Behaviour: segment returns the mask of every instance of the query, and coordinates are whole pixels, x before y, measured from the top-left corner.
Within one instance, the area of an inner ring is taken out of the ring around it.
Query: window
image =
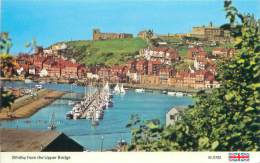
[[[175,116],[174,115],[170,115],[170,119],[173,120],[175,119]]]

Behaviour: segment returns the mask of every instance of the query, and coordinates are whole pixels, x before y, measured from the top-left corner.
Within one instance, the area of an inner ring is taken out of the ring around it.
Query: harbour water
[[[17,128],[23,128],[37,130],[47,130],[51,116],[54,112],[57,125],[56,130],[63,132],[84,146],[88,150],[95,151],[100,150],[103,136],[103,150],[110,149],[116,146],[117,142],[121,139],[123,139],[130,143],[131,138],[129,129],[125,127],[129,120],[132,114],[138,114],[142,120],[154,119],[158,119],[163,123],[165,123],[165,113],[174,106],[181,105],[189,105],[193,103],[191,97],[177,97],[165,95],[158,92],[148,93],[137,93],[133,90],[128,90],[125,95],[114,95],[113,102],[114,106],[105,111],[104,119],[100,121],[99,125],[95,127],[92,126],[90,121],[85,119],[77,120],[67,120],[65,117],[66,112],[70,111],[72,107],[68,105],[68,101],[59,99],[46,107],[43,108],[32,116],[28,118],[8,121],[0,121],[0,127]],[[49,84],[44,84],[44,88],[66,91],[71,91],[71,85],[67,84]],[[31,87],[35,84],[24,84],[24,82],[5,82],[5,86],[10,87]],[[72,86],[72,92],[84,94],[85,88],[81,86]],[[87,91],[91,91],[91,89],[87,87]],[[69,97],[72,95],[68,94],[64,95]]]

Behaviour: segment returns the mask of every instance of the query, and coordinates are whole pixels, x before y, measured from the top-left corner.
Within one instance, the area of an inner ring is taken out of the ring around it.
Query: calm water
[[[222,0],[141,0],[79,0],[1,0],[2,4],[1,8],[0,29],[2,31],[9,32],[14,44],[11,50],[14,54],[23,51],[27,51],[24,45],[34,37],[40,45],[47,46],[56,42],[66,40],[91,39],[93,28],[101,28],[102,31],[121,32],[127,32],[136,34],[140,31],[146,29],[153,29],[155,33],[182,33],[191,31],[192,26],[204,25],[208,25],[210,21],[217,25],[221,25],[227,22],[225,18],[224,4]],[[243,13],[247,12],[254,13],[259,19],[260,9],[260,0],[234,0],[234,5]]]
[[[143,120],[156,118],[161,120],[162,123],[165,123],[165,113],[174,106],[179,105],[188,105],[193,103],[190,97],[181,97],[181,98],[164,95],[159,93],[144,93],[140,94],[136,93],[132,90],[130,90],[123,96],[119,95],[113,97],[114,106],[111,108],[105,111],[104,119],[100,121],[100,125],[96,127],[92,127],[90,121],[86,120],[66,120],[65,115],[71,108],[71,106],[67,105],[68,101],[62,100],[58,100],[48,106],[43,108],[32,116],[28,118],[10,121],[0,121],[0,127],[17,128],[27,128],[37,130],[47,130],[48,122],[54,111],[57,123],[57,130],[61,131],[70,136],[75,140],[90,150],[100,150],[101,144],[101,137],[104,136],[104,143],[103,145],[104,149],[110,149],[116,146],[118,140],[122,138],[129,142],[130,142],[130,131],[124,126],[127,124],[131,114],[138,114]],[[45,88],[60,90],[70,90],[70,85],[66,84],[45,84]],[[30,87],[27,83],[27,85],[21,82],[8,82],[4,85],[14,87]],[[85,87],[73,86],[73,91],[77,93],[84,93]],[[26,123],[29,119],[32,123]]]

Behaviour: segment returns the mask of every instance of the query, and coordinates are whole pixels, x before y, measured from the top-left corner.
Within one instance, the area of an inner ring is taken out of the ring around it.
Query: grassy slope
[[[118,39],[114,40],[98,41],[73,41],[67,42],[68,46],[72,49],[73,49],[73,57],[75,58],[82,63],[89,65],[101,64],[110,65],[119,64],[123,63],[130,58],[132,58],[140,49],[145,47],[147,46],[145,41],[139,38],[133,38],[129,39]]]

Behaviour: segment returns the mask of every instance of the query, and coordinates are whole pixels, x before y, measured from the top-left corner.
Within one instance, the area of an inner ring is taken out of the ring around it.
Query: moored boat
[[[168,92],[167,94],[170,96],[176,96],[176,92]]]
[[[140,89],[135,89],[135,92],[140,93],[142,93],[146,91],[142,88]]]
[[[33,83],[32,82],[32,80],[30,79],[26,79],[23,81],[27,84]]]
[[[182,92],[176,92],[176,96],[181,97],[184,95]]]
[[[123,86],[123,83],[120,88],[120,92],[121,94],[125,94],[125,90]]]
[[[120,93],[120,88],[118,84],[118,82],[114,88],[114,89],[113,93],[118,94]]]

